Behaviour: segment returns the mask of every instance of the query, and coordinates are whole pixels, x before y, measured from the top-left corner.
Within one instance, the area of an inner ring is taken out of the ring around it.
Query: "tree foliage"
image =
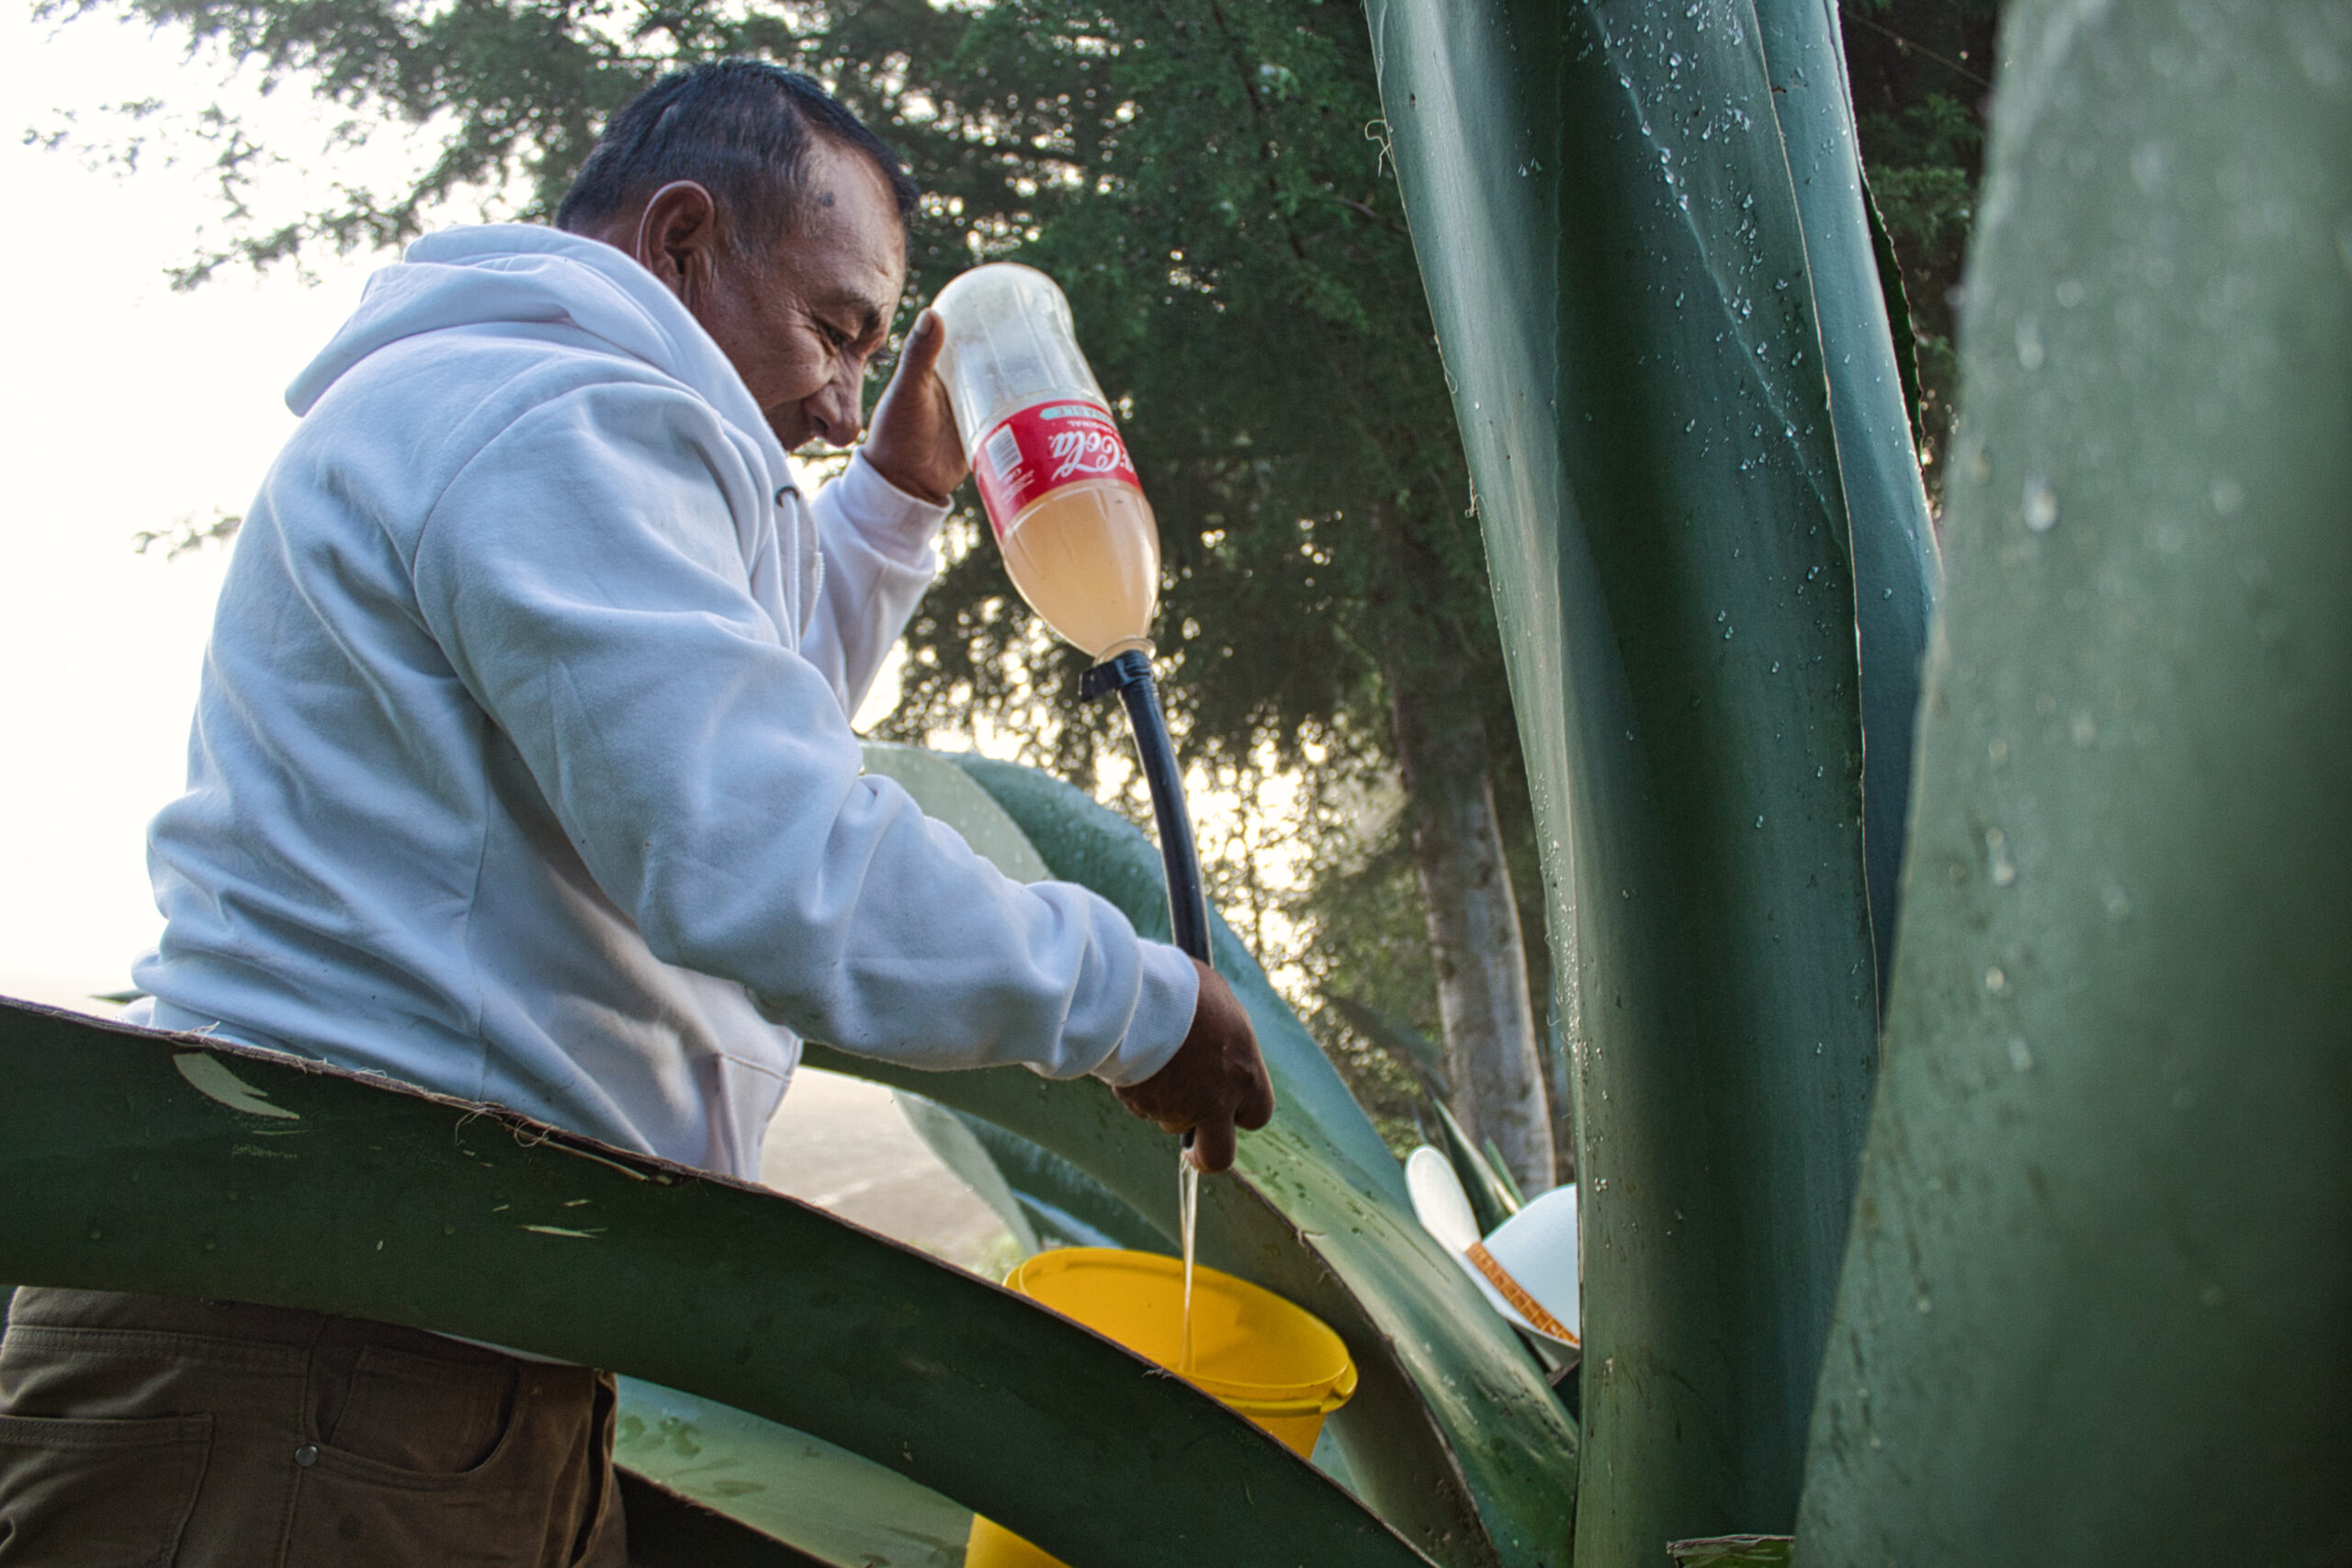
[[[1019,254],[1065,282],[1095,368],[1122,411],[1160,523],[1169,571],[1160,641],[1194,746],[1235,757],[1268,739],[1293,762],[1302,738],[1317,735],[1344,749],[1378,741],[1384,639],[1407,631],[1419,658],[1480,660],[1498,672],[1480,548],[1408,239],[1374,139],[1378,116],[1360,17],[1351,6],[1304,4],[1079,6],[1016,0],[983,11],[929,88],[942,110],[997,139],[995,217],[1017,231]],[[917,633],[910,718],[967,706],[1016,652],[1028,620],[984,552],[972,552],[935,592]],[[943,183],[978,255],[995,251],[974,196]],[[1083,662],[1073,649],[1057,656],[1066,679]]]
[[[1999,14],[1999,0],[1849,0],[1841,7],[1846,53],[1867,175],[1900,262],[1913,321],[1920,375],[1928,484],[1931,497],[1939,498],[1957,408],[1957,367],[1953,339],[1962,267],[1982,168]]]

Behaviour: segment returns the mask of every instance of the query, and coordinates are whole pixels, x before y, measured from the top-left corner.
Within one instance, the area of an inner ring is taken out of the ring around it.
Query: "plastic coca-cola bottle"
[[[985,508],[1015,588],[1055,633],[1101,661],[1130,649],[1148,650],[1160,571],[1156,522],[1099,385],[1077,345],[1069,306],[1051,278],[1025,265],[1000,262],[978,266],[954,279],[933,301],[947,334],[939,366]]]

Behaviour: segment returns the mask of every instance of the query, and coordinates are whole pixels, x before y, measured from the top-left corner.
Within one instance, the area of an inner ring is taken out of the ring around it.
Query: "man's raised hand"
[[[945,387],[934,371],[947,334],[937,311],[926,309],[918,318],[904,344],[897,368],[874,413],[863,448],[867,460],[881,476],[901,491],[933,503],[944,503],[969,469]]]
[[[1195,961],[1202,981],[1193,1025],[1175,1055],[1152,1078],[1114,1090],[1130,1111],[1171,1134],[1193,1134],[1189,1158],[1203,1172],[1216,1173],[1230,1168],[1237,1151],[1236,1128],[1261,1130],[1273,1115],[1274,1097],[1248,1015],[1228,986],[1212,970]]]

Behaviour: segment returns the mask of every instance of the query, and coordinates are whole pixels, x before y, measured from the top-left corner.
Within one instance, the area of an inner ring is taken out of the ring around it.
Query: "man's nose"
[[[847,448],[856,441],[863,429],[862,394],[864,379],[864,363],[845,361],[836,376],[802,405],[818,436],[831,446]]]

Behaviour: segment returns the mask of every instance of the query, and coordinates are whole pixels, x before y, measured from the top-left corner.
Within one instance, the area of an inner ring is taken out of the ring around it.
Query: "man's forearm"
[[[939,567],[932,543],[947,511],[892,487],[859,454],[842,476],[824,486],[809,506],[824,563],[823,586],[799,650],[831,680],[847,713],[854,714]]]

